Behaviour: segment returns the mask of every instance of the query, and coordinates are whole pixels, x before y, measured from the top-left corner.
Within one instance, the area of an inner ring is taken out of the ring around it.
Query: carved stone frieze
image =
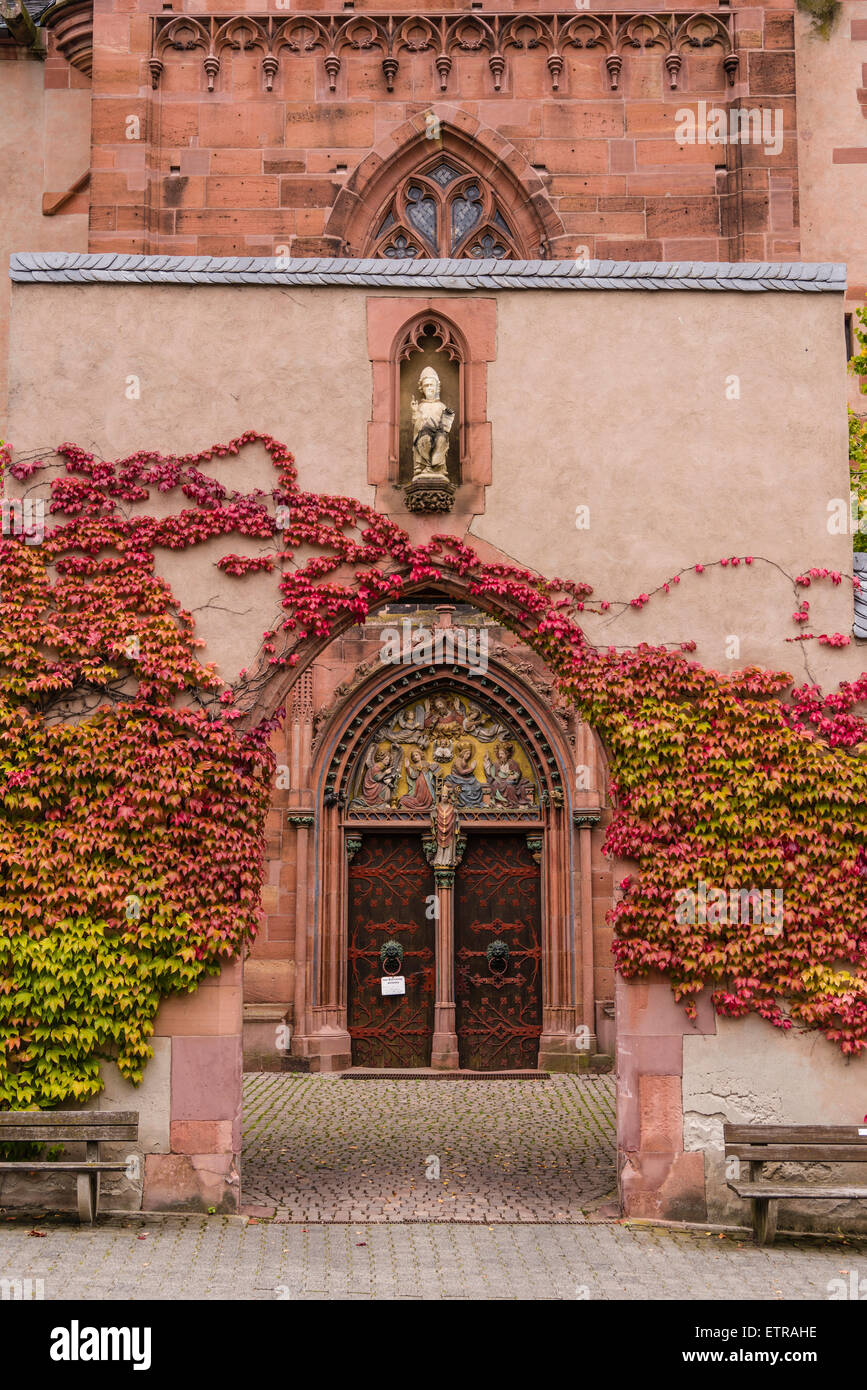
[[[569,722],[569,706],[557,689],[554,681],[543,666],[516,656],[511,648],[498,642],[489,644],[489,662],[508,671],[526,683],[543,701],[549,714],[555,718],[561,731],[570,743],[574,742]],[[350,678],[338,684],[330,701],[315,712],[313,720],[314,735],[312,751],[315,756],[321,739],[334,716],[347,699],[375,673],[383,669],[381,658],[377,655],[359,664]],[[479,690],[487,687],[487,678],[483,677],[478,683]]]
[[[434,53],[440,92],[446,92],[455,54],[485,53],[496,91],[500,91],[507,60],[520,60],[521,52],[543,50],[553,91],[558,91],[568,49],[597,50],[604,63],[610,90],[618,90],[624,58],[635,52],[657,52],[671,90],[677,88],[684,53],[720,46],[729,83],[733,85],[739,61],[734,49],[730,15],[705,12],[542,14],[452,13],[389,13],[341,15],[294,14],[285,19],[275,15],[155,15],[154,42],[149,65],[153,87],[157,88],[168,54],[201,49],[208,90],[214,91],[224,50],[260,53],[264,89],[271,92],[281,59],[320,53],[331,92],[336,91],[338,75],[346,55],[380,53],[384,87],[391,92],[402,54]]]

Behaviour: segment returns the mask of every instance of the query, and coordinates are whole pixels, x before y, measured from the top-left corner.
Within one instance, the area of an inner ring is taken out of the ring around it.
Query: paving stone
[[[342,1080],[305,1074],[255,1073],[245,1076],[245,1140],[241,1166],[245,1210],[276,1208],[278,1222],[337,1221],[578,1222],[616,1188],[615,1082],[612,1076],[478,1081],[407,1079]],[[427,1178],[434,1158],[439,1161],[439,1178]]]
[[[747,1237],[582,1219],[582,1204],[592,1192],[609,1192],[613,1170],[613,1095],[609,1079],[558,1078],[550,1083],[494,1082],[477,1083],[468,1097],[462,1083],[317,1083],[318,1077],[268,1074],[247,1080],[245,1201],[279,1212],[273,1221],[191,1215],[108,1217],[90,1229],[50,1215],[37,1223],[45,1239],[30,1239],[33,1217],[16,1217],[0,1224],[0,1278],[43,1279],[45,1300],[200,1299],[298,1301],[445,1300],[829,1300],[834,1281],[852,1272],[867,1282],[867,1240],[780,1237],[772,1248],[758,1248]],[[430,1190],[454,1185],[453,1201],[431,1219],[395,1219],[382,1198],[386,1179],[421,1214],[431,1209]],[[441,1155],[441,1182],[428,1184],[418,1166],[432,1152]],[[517,1190],[503,1187],[508,1156]],[[583,1119],[590,1112],[597,1116],[592,1139]],[[309,1181],[302,1195],[295,1182],[299,1173]]]

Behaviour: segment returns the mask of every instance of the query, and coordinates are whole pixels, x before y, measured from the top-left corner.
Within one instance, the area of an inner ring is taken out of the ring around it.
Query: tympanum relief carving
[[[538,780],[527,752],[512,730],[484,707],[460,693],[438,693],[430,697],[413,701],[393,715],[376,733],[361,756],[351,784],[348,812],[351,817],[409,812],[421,818],[429,816],[437,803],[445,800],[465,812],[514,814],[519,817],[538,814],[540,802]]]

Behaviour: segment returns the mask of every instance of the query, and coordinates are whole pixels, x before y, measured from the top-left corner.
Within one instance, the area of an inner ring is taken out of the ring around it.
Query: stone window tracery
[[[426,166],[403,179],[376,218],[372,243],[366,254],[373,257],[400,258],[484,258],[527,259],[529,254],[520,242],[509,216],[501,207],[494,189],[453,155],[437,153]]]

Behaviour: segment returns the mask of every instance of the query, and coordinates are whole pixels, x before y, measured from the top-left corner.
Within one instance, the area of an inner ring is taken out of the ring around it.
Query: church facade
[[[0,77],[19,93],[18,126],[4,157],[23,172],[0,226],[11,267],[3,323],[8,404],[4,437],[29,456],[70,438],[110,459],[147,447],[180,455],[258,428],[292,448],[304,489],[359,499],[422,544],[448,533],[490,562],[591,583],[603,606],[587,617],[596,644],[696,643],[696,660],[725,672],[753,664],[784,670],[807,658],[790,645],[791,577],[810,563],[851,574],[851,536],[828,531],[828,502],[847,493],[845,327],[867,284],[858,202],[866,162],[860,65],[867,62],[867,4],[852,4],[827,43],[786,3],[613,11],[593,2],[536,13],[518,3],[406,6],[60,0],[43,11],[23,4],[0,36]],[[757,1020],[718,1020],[706,998],[690,1021],[661,978],[627,984],[614,976],[609,918],[623,866],[601,853],[614,802],[603,741],[567,707],[543,661],[516,637],[508,605],[481,604],[471,587],[420,579],[403,595],[309,649],[298,670],[267,687],[261,715],[280,714],[260,931],[246,958],[189,998],[169,998],[158,1013],[154,1060],[138,1094],[109,1072],[104,1104],[123,1100],[143,1113],[144,1184],[119,1185],[130,1207],[237,1206],[241,1064],[329,1072],[356,1068],[517,1072],[617,1066],[622,1208],[630,1214],[708,1219],[727,1211],[720,1132],[737,1082],[748,1112],[796,1122],[813,1096],[847,1123],[865,1072],[809,1038],[785,1038]],[[167,550],[157,567],[194,612],[204,654],[227,680],[265,668],[278,580],[263,571],[241,587],[217,562],[239,547],[234,537],[207,541],[194,560]],[[265,451],[251,443],[213,473],[245,493],[274,491]],[[823,648],[795,673],[829,687],[863,670],[859,643],[841,653]],[[852,585],[814,598],[827,632],[852,633]],[[715,562],[747,551],[765,564],[759,587]]]

